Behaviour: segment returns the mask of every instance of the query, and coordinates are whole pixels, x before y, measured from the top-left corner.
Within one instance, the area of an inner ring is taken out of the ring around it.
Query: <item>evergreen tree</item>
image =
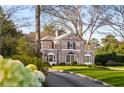
[[[9,56],[9,57],[15,54],[16,54],[17,39],[18,39],[22,36],[22,32],[16,29],[16,26],[15,26],[13,21],[9,19],[5,18],[5,14],[6,15],[0,6],[0,23],[1,21],[0,28],[0,54],[4,56]]]

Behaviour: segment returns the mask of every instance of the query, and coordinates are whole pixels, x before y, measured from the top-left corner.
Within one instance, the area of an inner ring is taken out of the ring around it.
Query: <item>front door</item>
[[[66,62],[69,63],[76,61],[75,60],[75,55],[73,54],[67,54],[66,57]]]
[[[47,60],[50,64],[51,65],[55,64],[54,65],[56,64],[55,59],[55,55],[49,55],[47,56]]]
[[[50,62],[54,62],[55,60],[55,55],[48,55],[48,61]]]

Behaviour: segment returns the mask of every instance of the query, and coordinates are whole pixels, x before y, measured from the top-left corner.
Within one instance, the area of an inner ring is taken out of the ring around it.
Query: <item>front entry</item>
[[[66,63],[71,63],[75,61],[75,55],[73,54],[67,54],[66,57]]]
[[[50,64],[51,65],[55,64],[54,65],[56,64],[55,59],[55,54],[53,53],[48,53],[47,58],[47,60]]]

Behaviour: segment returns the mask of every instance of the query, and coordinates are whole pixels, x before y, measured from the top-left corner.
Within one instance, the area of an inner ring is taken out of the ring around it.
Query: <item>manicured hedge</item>
[[[109,54],[100,54],[95,56],[95,62],[96,62],[96,64],[98,64],[98,65],[103,65],[104,67],[105,65],[118,65],[119,66],[119,65],[124,65],[124,55],[118,55],[116,53],[109,53]],[[111,62],[109,62],[110,60]],[[108,62],[109,62],[109,63]]]

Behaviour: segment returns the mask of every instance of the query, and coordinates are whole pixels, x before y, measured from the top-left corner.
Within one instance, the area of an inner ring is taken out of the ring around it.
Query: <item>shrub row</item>
[[[106,65],[111,66],[119,66],[124,65],[123,61],[124,63],[124,56],[122,55],[118,55],[114,53],[109,53],[111,54],[104,54],[96,55],[95,57],[95,61],[97,65],[101,65],[106,66]]]

